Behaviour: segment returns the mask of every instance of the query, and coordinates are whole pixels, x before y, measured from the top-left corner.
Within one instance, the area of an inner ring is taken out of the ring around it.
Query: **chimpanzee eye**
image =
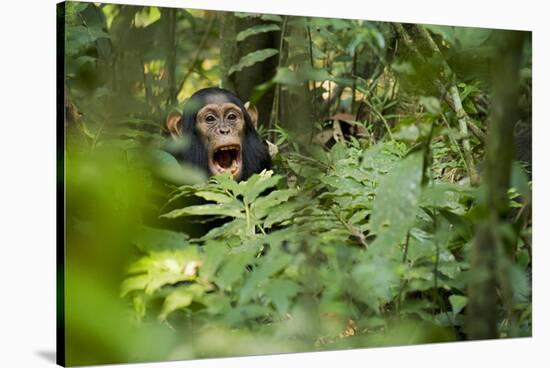
[[[237,118],[236,114],[232,113],[231,113],[226,117],[230,120],[235,120]]]
[[[213,115],[209,115],[206,117],[206,121],[208,122],[212,122],[216,120],[216,119]]]

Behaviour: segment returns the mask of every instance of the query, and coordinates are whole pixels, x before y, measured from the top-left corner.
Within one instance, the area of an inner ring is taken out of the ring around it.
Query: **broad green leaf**
[[[396,245],[403,239],[407,232],[414,223],[418,209],[419,200],[421,189],[422,155],[419,153],[414,153],[406,158],[401,162],[389,173],[381,179],[373,204],[371,220],[371,230],[378,235],[374,243],[386,243],[383,245]]]
[[[138,289],[144,290],[146,294],[152,294],[160,288],[165,285],[173,284],[182,281],[190,281],[196,279],[199,267],[202,263],[196,247],[190,247],[180,250],[156,252],[152,253],[148,256],[143,257],[129,266],[128,271],[129,276],[123,283],[123,293]]]
[[[258,304],[250,304],[246,305],[240,305],[229,310],[226,317],[228,322],[231,324],[242,324],[246,321],[253,320],[265,316],[269,315],[271,311],[268,307]]]
[[[259,220],[270,214],[274,207],[279,205],[284,202],[288,202],[289,198],[297,194],[299,192],[294,189],[285,189],[283,190],[277,190],[270,193],[266,196],[261,197],[252,203],[251,208],[252,213],[255,219]]]
[[[286,221],[295,217],[294,211],[302,207],[304,204],[297,202],[294,198],[294,200],[281,204],[271,209],[265,219],[263,224],[264,228],[269,228],[273,225]]]
[[[251,36],[267,32],[280,30],[280,26],[276,24],[261,24],[246,29],[238,33],[236,37],[236,41],[238,42],[242,41]]]
[[[165,320],[168,315],[169,314],[177,309],[181,309],[189,306],[192,302],[193,296],[186,287],[180,287],[170,293],[166,298],[163,305],[161,313],[159,315],[159,320]]]
[[[523,168],[519,162],[514,161],[512,165],[511,180],[511,186],[517,189],[517,190],[522,196],[526,198],[530,197],[531,189],[529,184],[529,180],[524,168]]]
[[[138,294],[132,299],[132,303],[138,320],[141,321],[145,316],[147,309],[147,307],[145,299],[143,294]]]
[[[134,23],[137,28],[143,28],[148,26],[155,22],[161,18],[161,13],[158,7],[151,6],[153,7],[145,7],[140,11],[136,12],[134,19]]]
[[[175,218],[194,215],[201,216],[216,215],[223,216],[227,216],[237,218],[244,218],[243,208],[239,205],[240,201],[235,200],[231,203],[219,204],[208,204],[191,206],[180,209],[174,210],[166,214],[159,216],[162,218]]]
[[[262,173],[254,175],[245,182],[238,183],[242,189],[243,197],[245,204],[249,204],[253,202],[259,195],[267,189],[274,187],[283,178],[279,175],[273,175],[273,171],[263,171]]]
[[[462,311],[462,309],[466,306],[468,298],[462,295],[458,295],[454,294],[456,295],[452,295],[449,297],[449,301],[452,307],[453,315],[455,316]]]
[[[195,300],[203,296],[205,291],[204,286],[197,284],[193,284],[191,285],[187,285],[181,286],[171,291],[165,299],[162,309],[161,313],[159,315],[159,320],[165,320],[168,315],[178,309],[183,309],[189,306]]]
[[[232,251],[227,255],[227,259],[214,279],[217,285],[222,289],[230,289],[233,284],[242,278],[242,276],[245,271],[245,266],[253,261],[256,254],[255,249],[237,249],[239,250]]]
[[[246,226],[246,221],[241,218],[236,218],[220,226],[212,229],[206,234],[203,237],[203,239],[214,239],[219,237],[222,238],[240,237],[245,234]]]
[[[297,283],[291,280],[285,279],[272,279],[268,284],[264,291],[267,298],[271,300],[277,309],[279,313],[284,314],[288,311],[290,304],[290,300],[297,295],[301,288]]]
[[[241,188],[239,185],[228,172],[223,174],[217,175],[213,177],[212,182],[216,184],[221,189],[225,190],[229,190],[235,196],[236,196],[243,193],[241,193]]]
[[[279,53],[277,49],[268,48],[256,51],[255,51],[243,56],[236,65],[233,65],[228,72],[228,76],[243,69],[251,66],[257,63],[267,59]]]
[[[218,192],[205,190],[201,190],[203,191],[198,191],[194,193],[197,196],[205,199],[209,201],[213,201],[218,203],[221,204],[225,204],[230,202],[234,200],[234,199],[225,193]]]
[[[396,264],[382,257],[378,256],[374,258],[370,258],[354,267],[352,271],[352,278],[358,288],[354,288],[353,293],[359,298],[372,308],[375,312],[379,311],[381,305],[391,301],[395,296],[398,290],[399,282],[399,276],[397,272]]]
[[[201,269],[201,278],[208,280],[212,278],[215,274],[218,269],[229,252],[229,250],[226,245],[220,242],[212,241],[203,247],[204,251],[204,263]]]
[[[150,278],[148,275],[139,275],[135,276],[129,277],[122,282],[121,287],[121,296],[123,297],[130,292],[139,290],[144,291],[150,280]]]
[[[508,275],[510,284],[512,288],[513,298],[514,303],[527,303],[530,299],[531,293],[531,289],[530,282],[527,275],[526,271],[522,270],[519,266],[515,264],[511,264],[508,268]]]
[[[272,250],[273,254],[268,254],[262,261],[256,269],[251,273],[240,292],[239,303],[243,304],[246,303],[258,293],[258,287],[272,275],[281,270],[290,262],[292,258],[289,254],[285,254],[278,251]]]
[[[449,210],[458,213],[463,212],[463,206],[460,201],[466,198],[470,198],[472,194],[471,187],[468,187],[457,184],[440,182],[436,182],[423,188],[421,196],[421,205],[426,206]]]

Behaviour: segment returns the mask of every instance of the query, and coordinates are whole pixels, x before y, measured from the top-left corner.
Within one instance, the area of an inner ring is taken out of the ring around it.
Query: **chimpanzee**
[[[202,89],[194,93],[185,104],[182,115],[172,114],[168,116],[166,124],[170,133],[174,138],[183,137],[188,137],[189,141],[185,149],[175,152],[171,152],[178,160],[190,163],[206,171],[208,175],[214,175],[229,172],[236,181],[245,180],[253,174],[271,168],[271,159],[267,147],[261,140],[256,130],[258,114],[256,109],[248,104],[243,104],[239,98],[228,90],[213,87]]]

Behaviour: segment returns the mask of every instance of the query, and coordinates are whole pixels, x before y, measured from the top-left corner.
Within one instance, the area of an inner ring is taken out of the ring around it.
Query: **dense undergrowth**
[[[477,187],[448,180],[440,174],[444,170],[447,146],[434,141],[427,150],[412,149],[402,142],[385,141],[369,146],[358,140],[335,144],[330,150],[316,149],[308,156],[291,154],[280,158],[279,167],[238,183],[227,176],[215,176],[206,184],[178,187],[171,195],[170,201],[188,197],[200,197],[206,202],[161,213],[161,218],[187,218],[208,230],[202,237],[191,238],[181,233],[145,227],[135,242],[143,255],[129,267],[121,294],[132,301],[138,320],[157,319],[180,330],[179,325],[193,324],[194,333],[211,335],[214,328],[217,334],[237,334],[237,345],[248,338],[268,340],[263,347],[243,342],[234,354],[301,350],[460,340],[465,338],[464,311],[468,303],[466,288],[469,275],[469,251],[475,232]],[[510,266],[516,323],[512,329],[505,308],[500,311],[500,333],[502,337],[531,335],[528,254],[525,246],[521,243],[516,250],[518,262]],[[194,354],[227,354],[226,350],[204,353],[200,338]],[[527,179],[519,164],[513,174],[526,186]],[[512,205],[518,206],[516,190],[509,193]],[[214,219],[226,219],[221,226],[208,226]],[[426,162],[426,154],[440,159]]]
[[[505,52],[499,41],[511,35],[497,30],[378,22],[70,2],[58,18],[65,26],[65,150],[59,162],[66,203],[64,320],[68,363],[79,365],[397,345],[470,339],[467,320],[475,281],[488,276],[472,262],[482,226],[490,219],[489,232],[497,245],[490,254],[491,277],[496,277],[495,319],[499,337],[531,336],[531,48],[527,35],[518,53],[517,123],[514,147],[499,147],[497,159],[513,164],[507,186],[507,204],[496,220],[487,203],[489,145],[495,103],[493,67]],[[180,108],[184,99],[200,88],[220,84],[227,88],[249,86],[243,96],[260,107],[259,133],[275,147],[274,168],[238,182],[224,176],[209,177],[161,150],[171,141],[162,125],[167,113]]]

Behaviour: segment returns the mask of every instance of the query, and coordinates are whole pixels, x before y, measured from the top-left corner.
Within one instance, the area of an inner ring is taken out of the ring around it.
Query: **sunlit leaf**
[[[449,297],[449,301],[451,304],[453,313],[455,316],[462,311],[462,309],[466,306],[468,298],[466,296],[458,295],[454,294],[456,295],[452,295]]]
[[[267,32],[275,31],[280,30],[280,26],[276,24],[259,24],[261,25],[254,26],[246,29],[238,33],[236,37],[236,41],[240,42],[251,36]]]
[[[222,204],[208,204],[191,206],[179,209],[174,210],[168,213],[164,214],[159,217],[164,218],[175,218],[194,215],[203,216],[211,215],[214,216],[216,215],[233,217],[238,218],[244,218],[243,210],[238,201],[234,200],[233,202]]]
[[[183,309],[187,307],[192,303],[194,299],[201,297],[204,293],[204,288],[202,285],[195,284],[191,285],[187,285],[178,287],[170,292],[166,298],[163,304],[162,309],[159,315],[159,320],[165,320],[169,314],[179,309]]]
[[[422,154],[416,153],[407,157],[401,162],[387,175],[382,179],[379,186],[374,200],[371,221],[371,230],[379,235],[376,240],[376,244],[382,243],[386,245],[395,245],[404,238],[405,234],[413,224],[416,218],[421,190]]]
[[[269,48],[265,49],[254,51],[242,57],[237,64],[232,66],[228,72],[228,76],[243,69],[251,66],[257,63],[267,59],[277,54],[278,54],[278,50]]]

